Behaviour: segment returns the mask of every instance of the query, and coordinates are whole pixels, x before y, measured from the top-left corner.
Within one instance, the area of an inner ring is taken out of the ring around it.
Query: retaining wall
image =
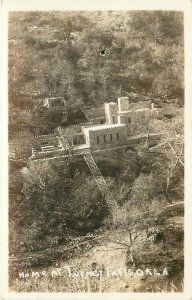
[[[122,126],[123,127],[116,127],[104,129],[101,129],[93,131],[90,130],[89,132],[90,144],[90,148],[94,150],[95,149],[103,149],[111,147],[119,146],[124,144],[126,139],[126,127]]]

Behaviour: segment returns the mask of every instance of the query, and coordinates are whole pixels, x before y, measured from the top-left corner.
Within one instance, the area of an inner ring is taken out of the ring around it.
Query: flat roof
[[[95,131],[105,129],[115,128],[119,127],[123,127],[126,125],[122,124],[118,124],[118,123],[116,124],[106,124],[98,125],[90,127],[81,127],[84,129],[90,131]]]

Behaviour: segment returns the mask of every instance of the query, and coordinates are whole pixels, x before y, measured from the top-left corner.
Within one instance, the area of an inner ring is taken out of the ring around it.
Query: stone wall
[[[117,114],[118,108],[117,103],[111,102],[109,103],[105,103],[105,112],[106,124],[117,124],[118,120],[117,122]]]
[[[129,109],[129,98],[127,97],[119,97],[118,100],[118,110],[119,112],[124,111],[128,111]]]
[[[118,116],[118,123],[121,124],[128,124],[132,123],[132,117],[131,113],[133,112],[129,112],[125,113],[119,113]]]
[[[66,155],[68,154],[68,150],[62,149],[55,149],[55,150],[43,152],[37,152],[33,154],[30,158],[31,160],[40,159],[51,158],[53,157]]]
[[[40,149],[41,147],[53,145],[55,147],[57,147],[59,142],[57,137],[53,134],[48,134],[50,135],[45,135],[37,136],[34,138],[33,147],[35,149]]]
[[[105,115],[104,117],[100,117],[91,119],[93,125],[105,124],[106,120]]]
[[[129,136],[137,134],[144,133],[148,132],[149,128],[149,121],[156,117],[158,111],[146,109],[138,109],[140,110],[133,111],[129,111],[126,113],[119,113],[118,116],[118,123],[121,124],[126,124],[126,128],[127,136]]]
[[[96,130],[92,131],[91,130],[89,131],[90,147],[92,149],[103,149],[111,147],[120,146],[124,144],[126,139],[126,127],[124,126],[119,126],[117,127],[109,128]]]
[[[75,145],[85,144],[85,138],[83,134],[82,133],[78,134],[80,133],[75,133],[77,134],[74,134],[71,136],[72,140],[72,144]]]

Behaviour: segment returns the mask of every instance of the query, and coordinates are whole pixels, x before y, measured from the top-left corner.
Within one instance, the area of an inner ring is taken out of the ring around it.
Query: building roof
[[[88,131],[96,131],[106,129],[110,129],[119,127],[123,127],[126,125],[122,124],[101,124],[103,125],[98,125],[90,127],[81,127],[84,129]]]

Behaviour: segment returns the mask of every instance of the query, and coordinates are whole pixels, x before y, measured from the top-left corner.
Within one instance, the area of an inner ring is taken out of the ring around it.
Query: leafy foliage
[[[51,95],[58,96],[64,96],[68,103],[75,103],[78,99],[82,99],[84,104],[101,104],[105,101],[116,99],[120,90],[141,92],[172,97],[183,97],[183,24],[182,13],[161,11],[153,12],[141,12],[80,12],[67,12],[10,13],[9,38],[9,67],[10,101],[19,106],[20,97],[24,94],[28,100],[34,102],[32,98]],[[99,52],[106,48],[106,56],[102,57]]]

